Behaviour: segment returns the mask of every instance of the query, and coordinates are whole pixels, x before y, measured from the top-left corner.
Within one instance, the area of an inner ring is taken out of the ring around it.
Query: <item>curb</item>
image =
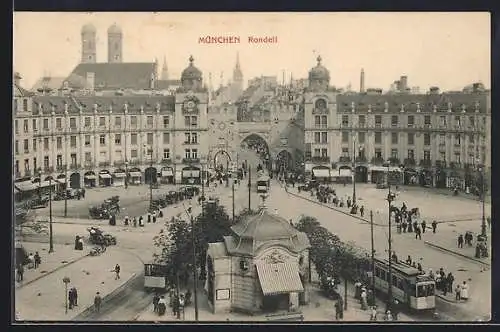
[[[440,300],[448,303],[454,305],[458,305],[459,303],[460,302],[456,302],[452,300],[450,300],[446,298],[442,295],[438,294],[436,294],[436,297],[440,299]]]
[[[424,244],[442,251],[444,251],[451,254],[462,257],[475,262],[478,263],[491,267],[490,263],[485,262],[457,252],[443,247],[429,242],[428,241],[424,241]]]
[[[73,264],[85,258],[90,256],[90,254],[87,254],[83,256],[75,259],[52,270],[29,281],[22,284],[17,287],[17,289],[20,289],[30,284],[47,276],[56,272],[61,269]]]
[[[102,302],[101,306],[113,298],[121,292],[131,284],[138,275],[134,272],[129,279],[128,279],[121,285],[116,288],[111,292],[102,298]],[[89,305],[80,313],[76,316],[71,319],[73,321],[84,321],[85,316],[89,315],[93,310],[93,305]]]

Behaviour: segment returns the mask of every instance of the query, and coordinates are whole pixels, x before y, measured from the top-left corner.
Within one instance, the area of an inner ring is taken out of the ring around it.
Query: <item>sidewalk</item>
[[[143,262],[129,252],[109,247],[104,255],[93,257],[89,256],[56,271],[20,288],[16,289],[15,296],[15,307],[20,320],[40,320],[63,321],[71,320],[92,305],[95,294],[99,291],[103,299],[117,289],[126,284],[129,280],[143,269]],[[69,277],[71,281],[68,285],[68,289],[74,286],[78,291],[78,306],[65,314],[65,286],[62,281],[64,277]],[[115,281],[115,275],[112,271],[116,263],[121,266],[121,279]]]

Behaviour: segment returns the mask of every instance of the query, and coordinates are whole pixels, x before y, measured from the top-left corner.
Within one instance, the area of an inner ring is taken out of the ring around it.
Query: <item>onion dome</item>
[[[309,75],[309,80],[324,80],[329,81],[330,77],[330,75],[329,71],[325,67],[321,65],[321,60],[322,60],[321,56],[318,56],[317,59],[318,64],[310,70]]]
[[[115,23],[114,23],[108,28],[107,33],[110,34],[122,34],[122,29]]]
[[[83,34],[96,34],[96,29],[94,25],[89,23],[90,24],[86,24],[82,27],[81,32]]]
[[[201,82],[202,76],[202,72],[197,68],[193,65],[194,59],[192,55],[191,55],[189,59],[190,64],[189,65],[186,69],[184,69],[181,75],[181,81],[190,80],[200,80]]]

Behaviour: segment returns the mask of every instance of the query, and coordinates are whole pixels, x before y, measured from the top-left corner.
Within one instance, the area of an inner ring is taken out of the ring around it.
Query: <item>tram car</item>
[[[167,287],[167,265],[157,264],[153,262],[151,263],[144,264],[144,289],[148,291],[149,290],[153,290],[160,291],[158,290],[166,291]]]
[[[269,192],[270,184],[270,177],[262,170],[258,172],[258,176],[256,182],[256,189],[257,193],[262,194],[267,193]]]
[[[426,275],[422,275],[417,269],[403,262],[391,262],[392,282],[392,297],[410,308],[410,310],[419,311],[425,311],[435,309],[435,291],[436,289],[435,280]],[[377,293],[387,295],[389,283],[389,264],[388,260],[376,258],[374,262],[374,269],[375,289]]]

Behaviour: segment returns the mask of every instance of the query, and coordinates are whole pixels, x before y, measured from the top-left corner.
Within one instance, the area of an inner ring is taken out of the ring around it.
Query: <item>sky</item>
[[[350,84],[353,90],[359,90],[360,70],[364,67],[366,88],[381,88],[385,90],[402,75],[408,75],[408,86],[418,86],[424,92],[431,86],[439,86],[442,91],[459,90],[474,82],[482,82],[488,89],[491,85],[490,13],[355,13],[125,13],[58,13],[16,12],[14,16],[13,43],[13,67],[23,78],[22,85],[29,89],[41,76],[66,77],[79,62],[81,57],[81,27],[90,22],[97,28],[97,62],[107,62],[107,28],[115,22],[123,31],[123,62],[153,62],[156,57],[161,67],[165,56],[171,79],[179,78],[182,71],[188,64],[189,55],[193,55],[195,64],[203,73],[205,83],[209,83],[209,72],[214,87],[231,79],[238,52],[245,81],[256,76],[276,75],[281,82],[284,72],[286,81],[292,78],[306,78],[309,70],[316,65],[316,56],[321,55],[323,64],[330,72],[330,85],[345,87]],[[240,44],[199,44],[199,38],[206,36],[240,36]],[[279,42],[271,44],[249,44],[248,36],[276,36]]]

